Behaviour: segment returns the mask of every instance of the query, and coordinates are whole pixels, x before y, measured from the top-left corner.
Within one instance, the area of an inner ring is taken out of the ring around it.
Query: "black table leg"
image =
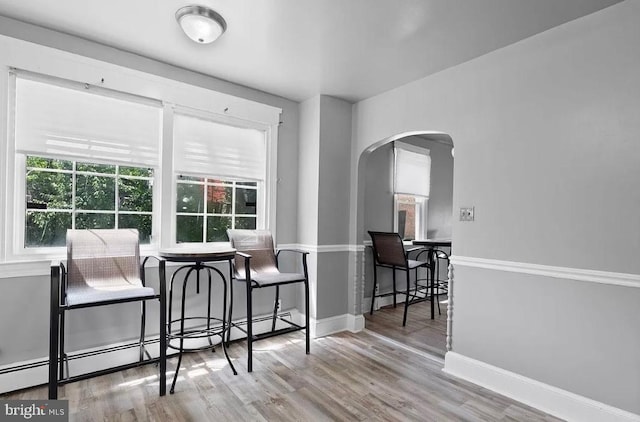
[[[433,255],[434,251],[432,247],[429,250],[429,258],[428,260],[430,264],[430,285],[431,305],[430,303],[431,309],[431,319],[433,320],[435,316],[435,305],[434,301],[435,295],[434,297],[435,289],[434,290],[435,282],[435,261]]]

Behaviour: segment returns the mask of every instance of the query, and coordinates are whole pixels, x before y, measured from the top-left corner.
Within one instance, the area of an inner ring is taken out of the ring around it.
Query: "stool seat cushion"
[[[427,267],[428,265],[429,264],[425,261],[407,260],[407,265],[409,269],[412,269],[420,267]]]
[[[265,272],[263,273],[255,273],[252,277],[252,281],[254,286],[263,287],[276,284],[285,284],[291,282],[304,281],[305,277],[303,274],[297,273]],[[238,281],[246,281],[239,277]]]
[[[154,289],[149,287],[144,287],[140,279],[134,280],[129,280],[125,284],[121,278],[110,280],[102,278],[97,280],[85,280],[84,286],[75,286],[67,290],[66,301],[67,305],[73,306],[90,303],[135,298],[152,297],[156,295]]]

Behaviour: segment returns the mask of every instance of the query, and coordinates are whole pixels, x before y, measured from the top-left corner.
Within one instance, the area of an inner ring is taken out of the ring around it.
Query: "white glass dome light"
[[[225,32],[227,26],[226,22],[222,16],[216,12],[204,6],[192,5],[180,8],[176,13],[176,19],[184,32],[190,39],[200,44],[207,44],[213,42]]]

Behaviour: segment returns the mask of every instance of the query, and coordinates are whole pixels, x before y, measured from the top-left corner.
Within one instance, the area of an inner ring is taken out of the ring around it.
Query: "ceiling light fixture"
[[[194,41],[201,44],[205,44],[213,42],[225,32],[227,25],[223,17],[215,11],[203,6],[195,5],[191,5],[180,8],[175,15],[177,21],[186,35]]]

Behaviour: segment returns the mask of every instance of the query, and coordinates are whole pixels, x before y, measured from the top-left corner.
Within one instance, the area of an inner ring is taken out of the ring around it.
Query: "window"
[[[427,222],[428,200],[430,192],[430,172],[431,162],[429,150],[405,143],[395,141],[394,146],[394,229],[405,239],[410,240],[422,238],[427,238]]]
[[[71,228],[82,229],[132,228],[139,229],[141,243],[149,243],[152,231],[153,170],[149,168],[99,164],[33,156],[26,156],[26,206],[24,247],[44,247],[65,245],[66,230]]]
[[[396,230],[403,239],[410,240],[427,238],[421,234],[426,232],[426,227],[424,227],[425,216],[427,204],[427,199],[419,196],[402,194],[395,194],[396,222]]]
[[[67,228],[137,228],[147,253],[154,253],[155,248],[190,242],[225,242],[227,228],[268,229],[275,231],[275,208],[277,140],[279,109],[236,98],[234,111],[223,114],[148,98],[137,95],[17,69],[10,69],[9,118],[7,154],[0,159],[7,166],[6,199],[12,206],[0,211],[7,235],[0,247],[0,260],[53,259],[63,254]],[[189,87],[193,96],[175,95],[176,91],[150,82],[138,90],[134,80],[127,80],[122,86],[140,93],[152,92],[184,100],[197,107],[228,104],[231,97],[195,87]]]
[[[244,128],[220,123],[203,116],[176,113],[174,117],[175,163],[177,175],[176,180],[176,242],[217,242],[228,241],[226,229],[258,229],[265,228],[266,201],[265,186],[267,167],[266,159],[267,153],[265,132],[257,129]]]
[[[16,240],[18,248],[45,248],[65,245],[66,229],[105,228],[138,228],[142,243],[150,243],[153,230],[154,167],[158,166],[162,109],[159,102],[99,88],[20,71],[15,76],[15,146],[17,171],[25,176],[17,181],[16,200]]]
[[[183,176],[178,176],[177,185],[176,220],[176,242],[215,242],[228,241],[226,229],[257,229],[258,191],[258,183]]]

